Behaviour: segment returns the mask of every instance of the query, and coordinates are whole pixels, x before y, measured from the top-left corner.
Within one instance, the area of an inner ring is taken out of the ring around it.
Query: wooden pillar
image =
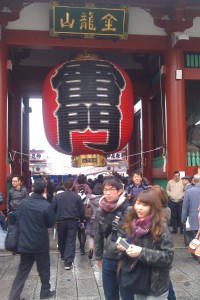
[[[30,176],[29,167],[30,163],[29,162],[30,160],[29,155],[28,157],[30,151],[29,146],[29,98],[27,97],[23,97],[24,110],[23,111],[23,121],[22,119],[23,125],[23,135],[22,152],[24,153],[23,157],[22,170],[22,174],[24,178],[24,184],[29,190],[30,186]]]
[[[147,93],[142,96],[142,150],[144,153],[142,158],[142,162],[143,176],[146,177],[152,184],[152,173],[151,175],[152,166],[153,152],[145,152],[153,149],[153,145],[152,132],[153,132],[152,125],[151,103],[149,99],[149,94]]]
[[[134,130],[131,137],[131,138],[128,144],[128,167],[129,165],[127,172],[130,176],[133,170],[134,158],[133,154],[134,152]]]
[[[167,152],[168,174],[168,179],[172,178],[174,170],[185,171],[187,164],[186,149],[186,115],[185,92],[185,85],[184,78],[178,79],[177,77],[178,73],[184,73],[184,57],[182,49],[176,48],[172,48],[170,43],[166,52],[166,97],[167,119]]]
[[[0,190],[3,194],[5,199],[6,199],[6,175],[7,153],[7,94],[8,86],[7,65],[7,45],[5,39],[5,33],[4,29],[1,25],[0,28],[0,80],[0,120],[1,124],[0,129],[0,144],[1,148],[0,159]],[[5,209],[6,207],[5,203],[4,201],[4,205],[1,205],[1,209]]]
[[[12,159],[12,164],[11,162],[12,169],[12,173],[22,175],[22,98],[20,93],[15,89],[14,89],[12,98],[9,98],[9,149],[10,153],[11,151]]]

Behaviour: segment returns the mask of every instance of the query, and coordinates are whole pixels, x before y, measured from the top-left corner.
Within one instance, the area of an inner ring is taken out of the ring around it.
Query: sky
[[[29,116],[30,144],[30,150],[34,149],[37,150],[43,150],[47,151],[47,156],[48,156],[53,168],[56,170],[60,169],[59,168],[63,169],[63,166],[71,167],[71,156],[63,154],[57,151],[53,148],[51,146],[48,142],[46,138],[46,137],[43,124],[42,107],[42,99],[30,99],[30,103],[29,105],[32,109],[32,114],[31,112]]]

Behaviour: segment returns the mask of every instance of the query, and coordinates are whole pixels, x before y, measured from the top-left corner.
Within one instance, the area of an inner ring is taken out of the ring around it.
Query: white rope
[[[131,167],[137,164],[143,160],[140,160],[135,163],[130,165],[129,167]]]
[[[14,154],[18,153],[17,154],[28,156],[31,157],[31,155],[29,154],[24,153],[12,150],[14,153]]]
[[[9,154],[11,161],[14,161],[15,156],[16,152],[12,150],[14,152],[12,156],[11,152],[9,152]]]
[[[128,157],[139,155],[151,152],[159,150],[163,148],[165,146],[162,146],[149,150],[134,154],[128,155]]]
[[[155,151],[162,149],[163,149],[163,157],[164,155],[166,150],[164,146],[159,146],[161,147],[156,147],[156,148],[145,151],[139,153],[128,155],[127,154],[127,158],[130,157],[144,154]],[[12,150],[13,154],[13,156],[10,151],[9,153],[11,161],[14,161],[16,153],[17,154],[19,154],[24,155],[30,157],[32,156],[29,154],[24,153]],[[93,167],[90,169],[82,171],[82,174],[84,174],[84,172],[92,171],[93,170],[97,168],[98,167]],[[29,162],[29,161],[22,158],[23,159],[19,159],[19,163],[22,164],[25,162]],[[143,161],[144,158],[141,159],[135,163],[129,166],[130,167],[131,167],[142,161]],[[53,170],[52,166],[51,166],[48,164],[51,169]]]

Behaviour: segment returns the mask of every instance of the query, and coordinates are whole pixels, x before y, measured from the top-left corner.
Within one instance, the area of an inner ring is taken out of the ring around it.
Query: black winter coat
[[[18,253],[30,253],[49,252],[49,241],[48,228],[54,227],[55,219],[55,215],[54,211],[52,207],[43,196],[32,192],[31,196],[26,198],[22,200],[19,206],[17,221],[18,222],[19,230]]]
[[[159,296],[165,293],[169,288],[169,273],[173,261],[174,253],[173,239],[167,225],[165,223],[163,226],[163,232],[159,240],[155,241],[150,233],[142,237],[138,237],[134,239],[134,244],[142,247],[142,251],[138,259],[145,264],[152,266],[151,274],[150,287],[149,295]],[[123,271],[120,275],[123,276]]]
[[[76,193],[75,193],[70,190],[64,190],[66,191],[58,194],[53,198],[52,205],[56,213],[56,218],[57,222],[62,221],[64,221],[68,219],[73,219],[80,220],[82,223],[84,220],[84,206],[80,196]]]
[[[112,212],[108,212],[104,211],[100,206],[98,209],[96,215],[95,243],[95,256],[97,260],[103,259],[103,254],[108,258],[118,260],[122,257],[122,252],[117,249],[116,241],[118,237],[122,237],[126,235],[123,229],[122,229],[125,218],[127,214],[130,210],[132,206],[129,206],[129,200],[122,195],[124,199],[123,203]],[[118,222],[117,231],[113,232],[112,227],[113,222],[115,218],[115,216],[119,216],[120,218]]]

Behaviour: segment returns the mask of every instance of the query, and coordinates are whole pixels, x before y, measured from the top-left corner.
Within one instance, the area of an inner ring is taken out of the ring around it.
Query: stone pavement
[[[51,240],[51,281],[52,289],[56,289],[56,297],[51,299],[58,300],[97,300],[104,299],[101,276],[101,271],[97,266],[94,259],[90,260],[88,259],[87,254],[83,256],[80,255],[79,247],[77,242],[77,248],[74,266],[71,270],[64,270],[64,266],[62,261],[59,257],[56,245],[56,240],[52,240],[53,232],[54,231],[50,230]],[[184,246],[183,236],[179,234],[174,234],[175,251],[175,255],[171,272],[171,278],[176,292],[177,300],[189,300],[191,299],[200,300],[200,266],[199,262],[193,259]],[[11,286],[17,270],[20,256],[18,255],[13,256],[10,252],[2,251],[0,253],[0,300],[7,300]],[[39,299],[40,285],[40,281],[37,272],[36,267],[34,266],[27,280],[21,297],[24,297],[28,300],[34,300]]]

